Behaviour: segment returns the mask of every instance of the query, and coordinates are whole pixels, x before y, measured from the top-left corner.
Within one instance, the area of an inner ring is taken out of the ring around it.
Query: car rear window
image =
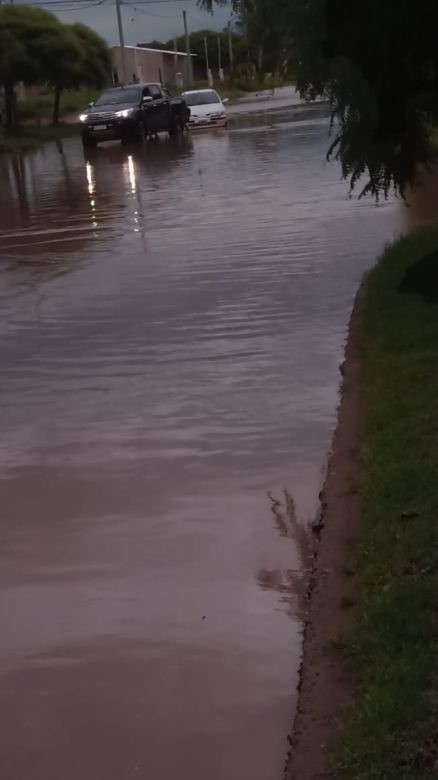
[[[220,103],[220,99],[216,92],[212,91],[203,91],[205,92],[183,93],[184,100],[188,106],[198,106],[208,104]]]

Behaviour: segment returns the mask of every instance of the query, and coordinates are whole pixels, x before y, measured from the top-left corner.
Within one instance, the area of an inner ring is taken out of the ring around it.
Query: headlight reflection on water
[[[94,193],[95,189],[95,184],[93,167],[88,161],[86,164],[86,172],[88,187],[88,191],[91,196]]]
[[[128,171],[129,180],[131,188],[131,192],[134,193],[136,192],[136,181],[135,168],[133,158],[130,154],[127,161]]]

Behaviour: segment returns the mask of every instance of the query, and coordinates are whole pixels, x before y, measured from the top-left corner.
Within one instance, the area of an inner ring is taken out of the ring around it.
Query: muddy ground
[[[364,394],[360,350],[360,295],[354,308],[350,324],[345,361],[341,367],[343,378],[338,420],[324,488],[321,494],[321,517],[314,529],[317,540],[314,566],[309,585],[309,604],[304,633],[303,661],[300,673],[299,696],[285,776],[285,780],[317,780],[336,777],[333,767],[333,753],[340,729],[340,720],[352,701],[352,682],[342,663],[334,643],[353,623],[357,595],[352,566],[360,529],[359,498],[359,453],[361,429],[364,411]]]

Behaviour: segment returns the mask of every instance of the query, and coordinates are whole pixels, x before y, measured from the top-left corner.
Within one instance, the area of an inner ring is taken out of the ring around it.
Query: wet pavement
[[[127,780],[131,778],[210,780],[279,780],[282,772],[294,707],[301,634],[297,581],[302,560],[293,525],[284,517],[284,490],[293,497],[302,524],[313,519],[336,414],[339,372],[349,313],[360,276],[384,245],[415,219],[400,203],[350,200],[336,164],[326,164],[327,121],[322,108],[285,107],[282,100],[275,110],[258,109],[231,117],[229,131],[145,144],[142,148],[101,147],[85,160],[78,138],[47,146],[30,156],[0,159],[0,432],[1,565],[0,570],[0,774],[6,780]]]

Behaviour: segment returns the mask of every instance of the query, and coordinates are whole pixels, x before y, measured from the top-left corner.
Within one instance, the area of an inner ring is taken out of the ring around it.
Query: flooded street
[[[301,559],[292,535],[273,514],[271,496],[284,502],[284,491],[293,496],[301,522],[313,520],[336,415],[339,372],[350,309],[360,277],[387,241],[412,225],[414,212],[395,202],[350,199],[336,163],[326,164],[328,123],[322,108],[289,108],[281,104],[233,113],[228,131],[128,148],[103,145],[85,159],[79,138],[48,145],[30,156],[0,159],[0,496],[1,500],[0,573],[0,775],[6,780],[177,780],[281,780],[294,708],[301,633],[296,583]]]

